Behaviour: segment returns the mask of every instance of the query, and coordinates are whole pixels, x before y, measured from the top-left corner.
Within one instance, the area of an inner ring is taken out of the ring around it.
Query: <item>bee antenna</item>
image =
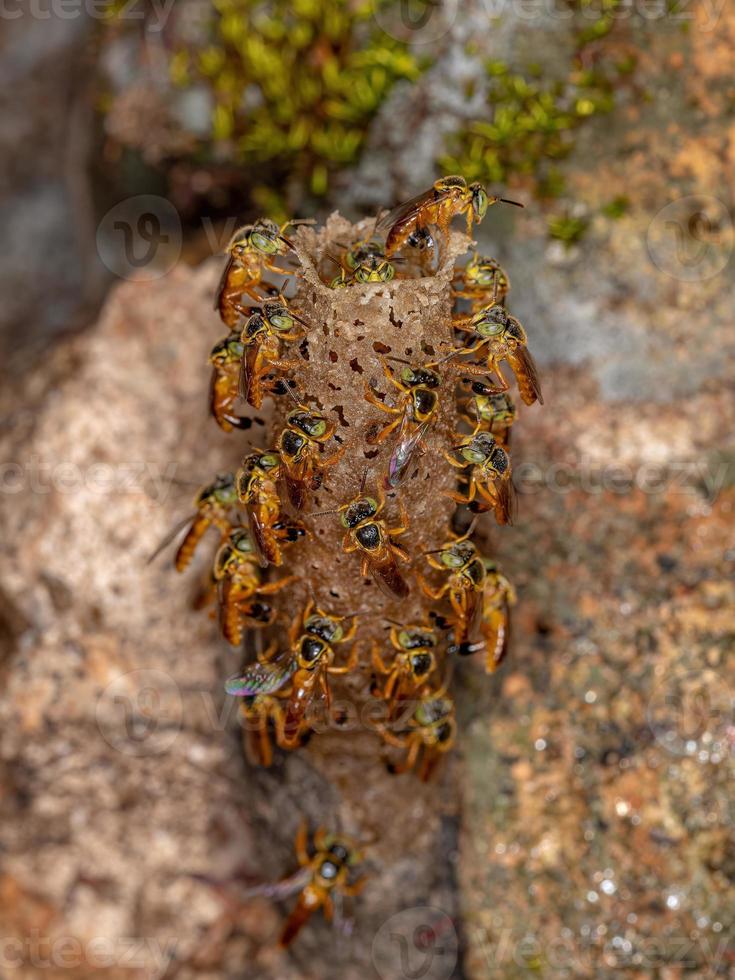
[[[364,491],[367,479],[368,473],[368,466],[366,466],[364,470],[362,479],[360,487],[360,495],[362,495]]]
[[[315,512],[309,515],[314,518],[324,516],[335,514],[339,512],[339,508],[320,512]]]
[[[526,206],[520,202],[508,199],[500,198],[495,199],[501,203],[505,203],[516,206],[522,208]]]
[[[386,356],[385,359],[386,360],[395,362],[408,365],[410,366],[411,362],[405,359],[393,356]]]

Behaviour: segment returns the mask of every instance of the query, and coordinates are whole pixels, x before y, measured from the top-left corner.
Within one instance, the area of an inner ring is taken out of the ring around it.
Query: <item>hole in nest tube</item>
[[[334,405],[331,410],[336,413],[339,419],[340,423],[343,427],[349,427],[349,423],[344,416],[343,405]]]
[[[366,450],[362,451],[366,459],[372,459],[376,457],[379,453],[379,449],[375,449],[370,451]]]
[[[372,346],[374,351],[381,354],[387,354],[391,352],[392,348],[388,345],[382,343],[378,341],[375,341]]]
[[[363,369],[358,360],[355,356],[349,363],[352,370],[357,373],[361,374],[363,373]]]
[[[329,358],[332,363],[336,363],[338,360],[338,355],[336,351],[332,350],[331,349],[328,353]]]

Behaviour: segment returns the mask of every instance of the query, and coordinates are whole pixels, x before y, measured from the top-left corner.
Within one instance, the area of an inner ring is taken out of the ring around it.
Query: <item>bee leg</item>
[[[262,663],[266,663],[270,661],[277,649],[277,642],[273,641],[261,654],[258,655],[258,661]]]
[[[404,549],[392,542],[391,541],[390,547],[392,552],[397,555],[400,559],[406,563],[409,563],[411,559],[409,554]]]
[[[397,418],[382,429],[376,436],[368,438],[367,441],[370,445],[376,445],[381,443],[395,430],[402,420],[401,418]]]
[[[399,382],[395,378],[391,369],[386,360],[382,357],[379,357],[383,368],[383,372],[388,382],[398,389],[401,393],[405,393],[405,387]]]
[[[472,480],[470,484],[470,489],[467,496],[455,491],[443,491],[444,495],[458,503],[465,504],[472,502],[475,496],[475,484]]]
[[[432,749],[427,747],[424,751],[420,769],[419,767],[418,778],[425,783],[430,781],[438,761],[438,753]]]
[[[272,765],[272,749],[268,729],[268,714],[262,713],[260,719],[259,731],[260,743],[260,763],[263,767],[268,768]]]
[[[360,894],[369,880],[369,876],[363,875],[351,883],[346,883],[342,885],[341,889],[344,895],[351,897],[355,897]]]
[[[354,669],[357,664],[358,658],[358,647],[356,644],[352,649],[346,664],[340,667],[335,667],[330,665],[327,669],[328,673],[340,675],[348,673]]]
[[[444,451],[443,454],[448,463],[455,468],[460,469],[465,469],[468,464],[466,461],[462,462],[459,461],[448,452]]]
[[[434,601],[438,601],[444,596],[447,587],[445,585],[441,586],[437,590],[433,590],[421,573],[417,571],[416,573],[416,577],[420,587],[425,594]]]
[[[380,655],[377,644],[373,641],[372,648],[372,663],[374,667],[379,673],[384,675],[388,673],[390,668],[386,667],[386,666]]]
[[[299,578],[295,575],[290,575],[273,582],[262,585],[258,587],[257,592],[262,595],[273,594],[279,591]]]
[[[358,619],[356,616],[352,618],[352,622],[350,627],[346,633],[345,632],[340,642],[344,643],[348,642],[352,640],[356,634],[358,627]]]
[[[310,861],[307,844],[308,842],[308,823],[306,819],[303,819],[300,824],[295,839],[295,850],[298,862],[302,867],[308,865]]]
[[[414,736],[410,741],[407,755],[402,763],[388,763],[388,769],[390,773],[398,775],[409,771],[414,767],[421,744],[420,739]]]
[[[394,747],[405,749],[408,745],[408,738],[401,738],[395,735],[387,728],[383,724],[377,723],[375,725],[376,730],[381,736],[386,743]]]
[[[293,620],[289,628],[288,635],[289,643],[292,647],[296,642],[301,632],[302,624],[307,620],[313,606],[313,600],[310,600],[303,612],[303,617],[301,613]]]
[[[331,693],[328,678],[329,669],[321,670],[320,678],[320,682],[325,699],[327,712],[329,712],[331,705]],[[336,668],[341,674],[346,672],[344,668]]]
[[[325,894],[323,902],[323,912],[325,919],[329,922],[331,922],[333,917],[334,911],[334,907],[332,899],[329,894]]]
[[[359,545],[351,539],[349,531],[344,535],[342,548],[345,553],[353,553],[359,549]]]

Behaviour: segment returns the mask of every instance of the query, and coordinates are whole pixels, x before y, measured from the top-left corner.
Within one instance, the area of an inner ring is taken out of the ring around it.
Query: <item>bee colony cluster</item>
[[[174,558],[182,572],[210,526],[221,536],[213,568],[223,634],[238,649],[247,633],[255,650],[225,688],[240,701],[246,752],[253,763],[270,766],[274,742],[281,750],[297,750],[323,722],[348,740],[356,722],[370,732],[392,773],[414,770],[425,782],[454,741],[456,725],[449,676],[458,657],[477,656],[492,673],[505,655],[513,587],[492,560],[480,553],[471,538],[479,513],[492,512],[499,525],[512,523],[514,506],[509,447],[515,412],[501,364],[507,362],[525,404],[543,401],[523,326],[505,309],[510,280],[496,261],[474,253],[462,267],[456,260],[469,249],[471,227],[497,199],[460,177],[446,177],[423,194],[381,218],[352,226],[335,214],[319,232],[305,222],[280,226],[264,218],[233,236],[214,305],[229,332],[212,350],[211,412],[224,431],[252,428],[244,407],[260,408],[265,398],[273,399],[273,423],[262,447],[249,447],[238,472],[220,475],[196,495],[196,513]],[[300,839],[299,858],[312,907],[330,908],[330,891],[355,892],[347,876],[354,847],[322,834],[313,859]],[[467,235],[449,229],[456,215],[466,215]],[[338,870],[321,880],[321,857]],[[284,943],[295,936],[293,921],[284,934]]]

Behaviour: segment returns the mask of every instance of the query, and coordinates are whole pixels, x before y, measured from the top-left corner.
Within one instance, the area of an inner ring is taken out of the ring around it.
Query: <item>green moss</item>
[[[578,242],[583,236],[587,228],[589,223],[586,218],[565,214],[550,216],[548,220],[548,232],[550,237],[563,242],[566,246],[570,246]]]
[[[398,79],[415,80],[426,65],[405,46],[380,31],[373,17],[373,3],[338,0],[275,0],[267,5],[259,0],[214,0],[209,43],[201,48],[181,48],[172,53],[170,64],[171,78],[176,85],[206,84],[214,100],[210,138],[203,153],[247,165],[269,164],[263,186],[294,179],[313,196],[326,194],[331,173],[356,163],[370,122]]]

